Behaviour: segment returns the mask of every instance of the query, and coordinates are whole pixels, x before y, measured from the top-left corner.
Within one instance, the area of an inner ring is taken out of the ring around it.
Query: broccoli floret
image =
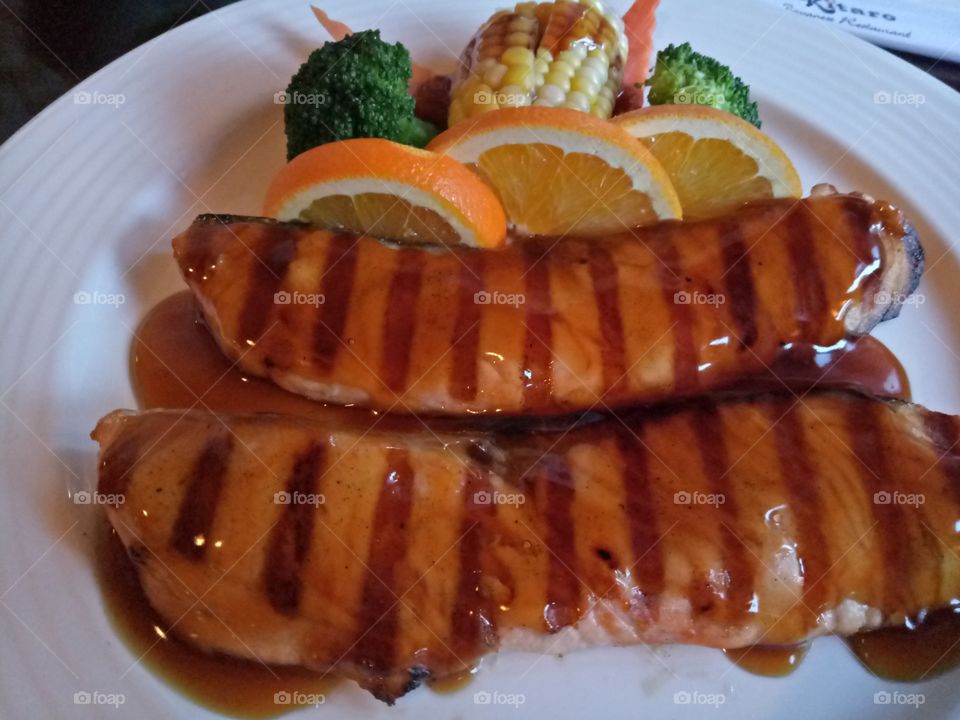
[[[759,128],[761,124],[756,103],[750,100],[749,87],[733,74],[729,67],[712,58],[695,52],[688,42],[677,46],[671,45],[658,53],[654,73],[647,82],[650,87],[648,100],[651,105],[666,104],[695,104],[711,106],[734,114]]]
[[[415,99],[407,92],[412,70],[409,52],[401,43],[391,44],[382,41],[378,29],[355,33],[335,42],[328,42],[313,52],[292,78],[286,92],[284,113],[288,160],[309,149],[328,142],[360,137],[377,137],[422,147],[436,134],[438,128],[414,116]]]

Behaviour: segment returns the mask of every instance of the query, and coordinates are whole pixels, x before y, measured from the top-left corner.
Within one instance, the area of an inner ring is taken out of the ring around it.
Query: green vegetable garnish
[[[750,100],[749,87],[726,66],[714,59],[694,51],[688,42],[677,46],[671,45],[658,53],[654,73],[647,82],[650,87],[648,101],[650,105],[667,104],[694,104],[710,106],[736,115],[759,128],[761,124],[756,103]]]
[[[353,33],[336,42],[328,42],[313,52],[292,78],[286,92],[284,113],[288,160],[313,147],[338,140],[363,137],[384,138],[422,148],[437,132],[437,127],[414,116],[415,99],[407,91],[413,68],[408,50],[401,43],[391,44],[381,41],[379,29]]]

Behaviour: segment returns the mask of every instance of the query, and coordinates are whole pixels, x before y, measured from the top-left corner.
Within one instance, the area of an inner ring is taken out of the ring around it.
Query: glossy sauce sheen
[[[126,643],[132,654],[155,673],[191,699],[215,712],[234,717],[273,717],[296,709],[306,702],[318,703],[334,689],[337,682],[335,678],[297,667],[268,667],[256,662],[201,652],[168,633],[169,626],[150,605],[144,593],[135,569],[124,547],[108,523],[104,522],[97,526],[96,546],[97,572],[108,616],[121,639]],[[299,703],[281,704],[276,701],[276,693],[288,693],[291,699],[296,698]]]
[[[377,417],[365,411],[325,407],[230,368],[200,321],[190,294],[184,293],[165,300],[143,321],[131,356],[134,385],[143,407],[189,407],[202,395],[205,405],[215,410],[233,412],[256,410],[310,415],[342,423],[347,416],[361,424],[375,422]],[[266,714],[284,709],[274,705],[269,697],[278,685],[272,673],[255,664],[208,656],[169,638],[147,655],[147,662],[189,694],[212,707],[227,708],[233,713]],[[776,367],[794,389],[816,381],[861,388],[879,394],[906,396],[908,386],[901,367],[881,345],[871,340],[833,351],[828,356],[792,348]],[[131,582],[105,581],[106,598],[122,634],[140,656],[157,640],[153,628],[157,616]],[[853,637],[851,646],[872,648],[872,652],[860,652],[865,662],[886,675],[907,674],[908,658],[895,648],[916,643],[930,625],[920,624],[908,635],[887,630]],[[750,671],[781,675],[795,667],[804,653],[791,649],[730,650],[730,655]],[[484,646],[483,613],[471,613],[466,602],[461,622],[462,653]],[[460,547],[461,563],[476,570],[463,574],[461,594],[479,590],[471,572],[481,572],[474,559],[479,556],[479,533],[468,533]],[[124,557],[104,543],[100,554],[101,566],[110,570],[101,577],[134,577]],[[657,539],[653,535],[645,537],[642,530],[653,522],[634,523],[633,545],[640,553]],[[635,572],[653,590],[660,571],[652,562],[640,562]],[[629,466],[639,480],[644,471],[640,446],[624,441],[624,448],[633,453]],[[641,519],[649,503],[642,494],[627,497],[627,511]],[[563,572],[554,571],[559,607],[571,602],[569,591],[564,590]],[[311,674],[294,672],[287,689],[318,687],[307,682]],[[238,667],[242,667],[247,693],[239,695],[230,689]],[[197,684],[194,657],[203,665],[203,682]],[[946,632],[944,623],[936,623],[938,637]],[[474,519],[465,515],[463,528],[467,530]],[[643,482],[630,482],[630,487],[640,492]],[[482,478],[477,479],[476,492],[485,489]],[[563,501],[563,492],[555,493],[554,503]],[[490,510],[469,504],[482,513]],[[545,613],[548,623],[551,616],[548,606]],[[911,674],[922,674],[924,667]]]
[[[960,593],[956,522],[960,509],[960,454],[947,444],[960,426],[960,419],[853,394],[817,392],[786,408],[783,395],[698,402],[633,413],[571,429],[569,433],[359,433],[294,417],[159,413],[111,415],[95,433],[104,446],[99,490],[128,498],[121,507],[107,509],[139,564],[147,591],[165,617],[183,618],[176,631],[227,653],[254,653],[273,662],[302,662],[322,671],[331,664],[384,700],[393,700],[427,677],[457,673],[517,630],[545,637],[576,623],[590,607],[611,641],[689,642],[716,647],[798,642],[826,629],[817,618],[852,598],[876,610],[871,623],[946,605]],[[310,487],[326,494],[303,565],[296,510],[276,503],[275,494]],[[192,593],[203,596],[210,613],[189,613],[189,596],[168,592],[171,574],[188,580]],[[794,457],[810,457],[812,497],[792,479]],[[642,503],[657,527],[660,542],[644,547],[651,539],[629,506]],[[219,499],[211,522],[197,476],[213,477]],[[918,507],[875,501],[878,492],[926,495]],[[798,431],[771,437],[770,418],[787,412]],[[525,502],[493,504],[483,498],[487,483],[494,493],[522,493]],[[862,626],[857,613],[836,619],[847,632]],[[212,618],[246,629],[242,643]],[[473,526],[480,537],[444,554]],[[819,578],[824,593],[811,597],[806,578]],[[625,612],[626,625],[603,612]],[[693,496],[726,498],[718,506]],[[809,522],[819,506],[821,525]]]
[[[864,334],[883,314],[881,287],[886,273],[903,258],[904,230],[898,213],[851,195],[791,201],[767,201],[715,220],[692,223],[667,223],[604,239],[528,239],[493,253],[458,247],[444,252],[395,247],[373,239],[251,219],[203,216],[174,241],[174,251],[186,281],[197,294],[224,351],[245,370],[312,397],[411,413],[535,415],[572,413],[603,406],[617,408],[716,390],[769,366],[783,344],[835,345],[851,335]],[[890,297],[910,292],[905,286],[885,294]],[[862,309],[859,326],[847,324]],[[273,302],[279,292],[291,302]]]
[[[273,412],[304,415],[333,422],[373,425],[379,417],[366,410],[327,406],[288,392],[267,381],[243,374],[222,355],[203,323],[191,293],[185,292],[169,297],[150,312],[139,328],[131,352],[132,379],[141,407],[190,407],[196,405],[221,412]],[[769,371],[750,379],[744,385],[778,390],[785,384],[798,393],[814,385],[848,387],[878,395],[909,399],[909,385],[905,372],[889,350],[869,336],[855,344],[845,343],[830,352],[817,352],[811,347],[787,347]],[[247,695],[237,696],[230,680],[239,664],[245,666],[245,687],[256,688],[264,699],[277,690],[273,676],[258,665],[208,657],[170,637],[162,643],[163,655],[153,650],[146,658],[166,677],[209,706],[224,707],[240,697],[232,711],[252,712],[256,706],[268,713],[273,704],[260,706]],[[115,551],[101,556],[127,582],[105,585],[113,617],[138,655],[145,653],[157,638],[152,632],[155,616],[138,587],[131,586],[129,563]],[[625,440],[623,450],[631,455],[628,466],[636,477],[629,483],[628,512],[638,518],[633,543],[638,555],[647,558],[634,569],[644,584],[656,590],[658,554],[645,552],[656,543],[655,518],[645,516],[651,504],[643,492],[643,448]],[[882,662],[878,650],[863,654],[862,660],[883,675],[903,674],[890,668],[906,668],[916,653],[897,651],[898,646],[914,643],[892,630],[859,635],[850,640],[852,646],[877,647],[876,638],[884,637]],[[805,654],[795,648],[763,648],[756,651],[731,650],[727,656],[751,672],[777,675],[786,674],[797,667]],[[463,562],[472,566],[478,554],[479,533],[469,528],[473,519],[464,519],[466,535],[460,547]],[[459,637],[482,637],[482,619],[464,608]],[[196,666],[188,660],[195,655],[204,665],[202,687],[193,682]],[[907,637],[920,639],[928,633],[920,623]],[[397,426],[410,426],[410,420],[391,417],[386,421]],[[466,573],[461,582],[476,589],[476,580]],[[946,632],[942,624],[937,624],[937,634]],[[436,680],[444,688],[452,681]],[[460,682],[467,682],[472,675],[464,674]],[[486,489],[478,479],[476,491]],[[218,667],[223,670],[223,679],[218,681]],[[111,592],[118,588],[127,590],[120,594]],[[950,635],[960,638],[960,628]]]
[[[222,354],[207,329],[191,293],[181,292],[162,301],[142,321],[131,348],[131,373],[134,390],[141,408],[197,408],[229,413],[262,412],[301,415],[341,424],[345,422],[397,429],[422,426],[421,420],[399,415],[385,415],[364,409],[329,405],[286,391],[269,381],[244,373]],[[830,350],[818,351],[810,346],[789,346],[780,352],[768,370],[764,369],[729,388],[778,391],[787,387],[798,393],[812,388],[844,387],[883,397],[910,399],[909,381],[906,373],[894,355],[874,337],[866,336],[854,342],[842,341]],[[476,427],[479,422],[433,417],[422,421],[438,429]]]

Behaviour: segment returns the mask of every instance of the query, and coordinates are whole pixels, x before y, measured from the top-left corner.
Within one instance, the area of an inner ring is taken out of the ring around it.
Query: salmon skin
[[[255,218],[204,215],[173,241],[175,256],[221,348],[244,371],[270,379],[286,389],[317,400],[403,412],[445,414],[557,414],[622,407],[702,393],[724,387],[771,364],[782,346],[795,342],[828,347],[847,337],[867,333],[879,320],[895,317],[904,298],[915,289],[922,269],[922,252],[912,229],[891,206],[846,194],[825,197],[762,202],[723,218],[698,222],[669,222],[604,239],[523,240],[501,250],[404,248],[381,241]]]
[[[389,703],[427,678],[450,676],[499,648],[565,652],[586,645],[677,642],[729,648],[796,643],[825,633],[846,634],[897,622],[926,609],[944,607],[960,594],[960,419],[897,401],[884,401],[850,392],[820,392],[798,401],[791,395],[734,396],[620,415],[562,431],[431,433],[418,423],[408,431],[348,430],[302,418],[272,415],[218,415],[194,410],[116,411],[101,420],[92,436],[100,443],[99,492],[118,499],[107,514],[138,570],[146,594],[175,634],[206,649],[277,664],[297,664],[351,678]]]

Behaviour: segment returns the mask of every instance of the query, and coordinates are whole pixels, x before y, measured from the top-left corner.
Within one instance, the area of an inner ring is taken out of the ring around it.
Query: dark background
[[[47,105],[89,75],[119,56],[170,29],[220,7],[231,4],[234,0],[40,0],[0,0],[0,143],[6,139]],[[960,90],[960,65],[901,53],[895,53]],[[502,0],[497,6],[512,4],[513,0]]]

